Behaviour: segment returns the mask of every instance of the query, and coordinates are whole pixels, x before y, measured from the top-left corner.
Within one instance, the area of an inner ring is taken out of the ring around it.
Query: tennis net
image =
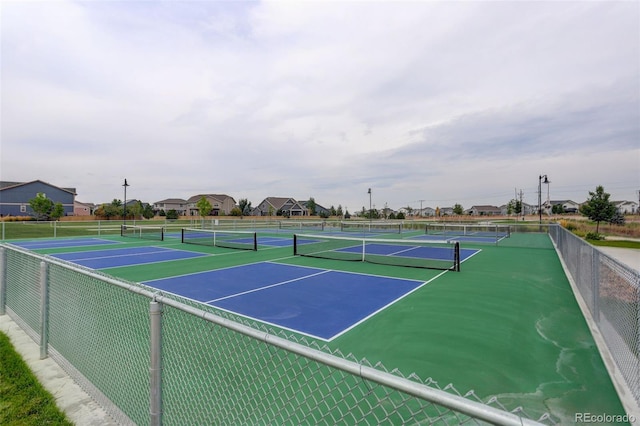
[[[510,228],[508,225],[488,224],[458,224],[436,223],[428,223],[426,226],[426,234],[432,235],[451,236],[480,237],[478,238],[493,237],[497,239],[510,237]]]
[[[130,237],[144,239],[164,241],[164,228],[157,226],[124,225],[124,223],[121,227],[121,237]]]
[[[341,232],[377,233],[402,233],[402,223],[382,222],[355,222],[348,221],[350,222],[341,222]]]
[[[182,235],[181,239],[182,243],[210,246],[238,249],[251,250],[257,251],[257,233],[252,231],[220,230],[182,228]]]
[[[294,234],[294,255],[337,260],[360,261],[387,265],[460,271],[460,242],[377,239],[363,238],[353,238],[300,234]]]
[[[302,221],[295,220],[291,221],[279,221],[279,229],[292,230],[317,230],[321,231],[324,230],[325,222],[321,221]]]

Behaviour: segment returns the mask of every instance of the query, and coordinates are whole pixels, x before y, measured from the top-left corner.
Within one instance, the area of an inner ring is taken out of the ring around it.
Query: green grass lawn
[[[0,424],[5,425],[25,426],[30,425],[73,425],[57,407],[53,397],[45,390],[13,347],[8,337],[0,332]]]
[[[636,249],[640,249],[640,241],[620,240],[588,240],[589,243],[595,246],[612,247],[623,248]]]

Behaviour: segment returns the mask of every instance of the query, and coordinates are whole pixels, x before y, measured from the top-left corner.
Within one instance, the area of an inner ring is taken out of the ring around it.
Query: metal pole
[[[40,359],[44,359],[48,357],[48,347],[49,313],[49,284],[48,280],[49,270],[48,264],[44,261],[41,261],[40,266]]]
[[[369,188],[368,191],[369,196],[370,200],[370,204],[369,215],[370,223],[371,225],[372,217],[372,195],[371,188]]]
[[[126,191],[128,186],[130,186],[127,182],[126,178],[125,178],[123,186],[124,188],[124,194],[123,213],[123,224],[126,225]]]
[[[0,247],[0,315],[6,315],[6,298],[7,276],[7,256],[5,248]]]
[[[150,303],[150,424],[153,426],[158,426],[162,425],[162,319],[163,307],[162,303],[156,301],[155,297]]]
[[[542,222],[541,205],[541,185],[542,175],[539,176],[538,195],[538,204],[539,220],[539,224],[543,223]]]

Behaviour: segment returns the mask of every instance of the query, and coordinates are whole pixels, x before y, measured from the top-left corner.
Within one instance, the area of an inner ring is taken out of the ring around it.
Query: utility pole
[[[523,192],[521,188],[520,193],[520,207],[522,215],[522,219],[524,220],[525,214],[523,203]]]

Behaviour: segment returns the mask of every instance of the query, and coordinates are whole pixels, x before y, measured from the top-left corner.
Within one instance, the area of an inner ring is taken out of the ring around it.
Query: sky
[[[502,205],[517,197],[537,206],[540,177],[546,175],[551,184],[541,185],[542,199],[585,201],[599,184],[616,200],[638,201],[640,186],[640,1],[148,1],[43,1],[3,0],[0,4],[0,180],[25,182],[38,179],[62,187],[75,187],[78,201],[97,204],[123,198],[123,179],[128,181],[127,198],[151,203],[169,198],[188,198],[197,194],[227,194],[237,201],[246,197],[255,207],[266,197],[290,197],[356,212],[371,203],[376,208]]]

